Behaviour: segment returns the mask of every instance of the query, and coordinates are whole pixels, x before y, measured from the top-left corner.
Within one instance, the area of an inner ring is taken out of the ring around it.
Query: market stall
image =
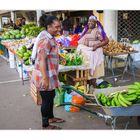
[[[96,89],[94,89],[90,94],[89,91],[89,86],[87,83],[89,73],[89,69],[90,69],[87,61],[91,61],[84,58],[86,57],[81,54],[77,54],[76,49],[78,45],[78,43],[79,35],[72,35],[66,36],[62,35],[56,37],[56,40],[59,46],[59,55],[60,59],[59,70],[59,78],[63,86],[64,85],[68,85],[72,90],[73,91],[78,91],[84,98],[85,96],[88,101],[91,101],[92,105],[96,103],[96,105],[108,106],[112,107],[114,104],[118,109],[117,103],[119,102],[114,103],[113,98],[109,99],[105,96],[99,99],[99,95],[95,95]],[[25,72],[29,74],[29,78],[31,78],[31,74],[34,68],[34,64],[33,66],[31,60],[32,49],[37,35],[42,29],[41,29],[37,27],[33,24],[29,24],[29,25],[24,26],[21,31],[14,31],[14,30],[6,32],[2,37],[3,38],[2,43],[9,51],[9,57],[10,67],[13,68],[17,67],[16,68],[19,73],[21,79],[23,84],[25,79],[24,74]],[[125,72],[126,72],[128,65],[131,66],[132,70],[133,76],[135,79],[135,75],[134,70],[132,66],[132,54],[134,54],[138,52],[133,49],[137,46],[131,47],[127,47],[119,43],[114,41],[110,41],[108,45],[104,47],[104,53],[105,57],[108,57],[108,62],[110,65],[112,73],[114,83],[115,85],[115,76],[114,71],[112,66],[112,62],[115,56],[123,55],[127,55],[127,57],[122,77],[123,77]],[[30,86],[30,90],[31,94],[36,104],[40,105],[41,103],[41,99],[36,87],[31,82]],[[69,95],[72,97],[77,94],[72,92],[73,93]],[[83,100],[84,99],[80,99],[81,103],[81,105],[84,105]],[[120,101],[122,104],[123,110],[125,106],[125,105]],[[61,94],[62,94],[62,90],[58,89],[60,93]],[[106,102],[105,103],[105,98],[110,101]],[[107,116],[113,114],[108,114],[108,112],[107,111]],[[139,99],[138,95],[135,99]],[[114,120],[114,115],[113,118],[109,117]],[[100,88],[99,91],[101,91]],[[84,102],[86,102],[85,99]],[[12,65],[13,62],[13,67]],[[118,90],[117,88],[116,91]],[[128,103],[127,106],[129,105]]]
[[[65,80],[61,80],[66,84],[67,84],[71,85],[74,88],[79,90],[80,91],[85,94],[88,94],[89,86],[88,88],[87,81],[89,67],[83,63],[83,59],[81,55],[77,55],[75,52],[75,48],[77,47],[77,39],[75,44],[74,42],[73,44],[73,40],[72,38],[70,42],[71,46],[66,46],[64,42],[64,44],[59,42],[57,43],[60,43],[60,52],[59,50],[60,57],[59,74],[59,78]],[[16,66],[17,71],[20,73],[20,77],[22,80],[23,85],[24,83],[24,78],[25,80],[24,74],[25,70],[31,77],[32,70],[35,69],[30,60],[31,55],[33,46],[35,39],[35,37],[27,37],[23,39],[21,39],[3,40],[2,43],[9,51],[10,56],[9,59],[10,62],[12,56],[13,58],[14,56],[13,63],[17,65]],[[34,100],[37,104],[40,104],[40,99],[41,99],[37,91],[36,87],[32,84],[31,85],[31,94]]]
[[[133,61],[132,55],[134,55],[139,52],[137,51],[131,46],[124,46],[123,44],[113,40],[111,40],[108,45],[104,47],[104,51],[105,59],[106,63],[109,64],[112,74],[112,78],[115,86],[116,79],[115,81],[115,76],[114,69],[112,65],[113,65],[112,62],[113,64],[113,59],[116,59],[117,56],[118,58],[122,56],[123,55],[127,56],[126,57],[125,61],[124,59],[125,62],[124,69],[121,76],[122,80],[124,78],[124,74],[127,72],[128,66],[129,66],[132,72],[134,82],[135,80],[135,75],[133,63],[134,59]]]

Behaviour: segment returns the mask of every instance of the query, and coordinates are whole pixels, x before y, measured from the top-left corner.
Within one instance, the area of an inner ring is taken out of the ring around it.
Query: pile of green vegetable
[[[83,63],[83,56],[81,55],[79,55],[75,53],[69,53],[65,55],[64,58],[66,62],[65,66],[76,66],[84,64]],[[61,65],[61,60],[60,63]]]
[[[6,32],[2,35],[2,39],[6,40],[9,39],[18,39],[25,38],[25,36],[24,32],[17,30],[11,30]]]
[[[21,31],[25,33],[24,34],[28,37],[34,36],[35,37],[43,30],[45,29],[43,28],[38,26],[34,23],[30,22],[32,23],[25,24],[27,25],[22,26]]]
[[[128,91],[124,91],[112,93],[108,95],[106,95],[102,93],[97,94],[97,98],[101,105],[109,107],[127,107],[132,105],[133,104],[140,104],[140,82],[134,82],[134,84],[128,87]]]
[[[24,60],[24,64],[26,65],[30,65],[31,63],[30,59],[32,52],[31,50],[28,50],[26,46],[22,46],[21,49],[16,51],[16,54],[21,58]]]

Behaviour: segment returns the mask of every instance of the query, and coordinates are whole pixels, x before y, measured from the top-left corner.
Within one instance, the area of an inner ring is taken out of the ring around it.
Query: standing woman
[[[60,23],[57,17],[53,16],[42,15],[40,18],[40,26],[45,28],[45,30],[40,33],[37,38],[36,43],[36,51],[35,68],[32,74],[32,81],[40,92],[40,93],[42,100],[41,110],[42,120],[42,128],[45,129],[60,129],[59,127],[52,125],[49,124],[52,123],[59,123],[64,122],[64,120],[59,118],[55,118],[53,112],[53,103],[55,95],[55,88],[57,88],[61,85],[59,85],[58,72],[59,61],[58,48],[55,41],[54,36],[58,34],[59,33],[61,29],[60,27]]]
[[[96,79],[101,77],[104,76],[104,60],[103,49],[102,47],[108,44],[109,41],[100,22],[98,21],[96,16],[90,16],[88,21],[88,25],[86,26],[81,35],[79,42],[78,50],[82,52],[82,53],[87,55],[88,56],[90,61],[89,60],[90,71],[88,79],[89,79],[89,84],[94,86],[95,88],[96,86]]]

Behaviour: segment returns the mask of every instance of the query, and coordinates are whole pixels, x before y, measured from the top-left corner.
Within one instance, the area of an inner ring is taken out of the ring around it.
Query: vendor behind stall
[[[16,21],[16,22],[13,27],[15,28],[13,29],[19,29],[20,30],[22,26],[24,26],[26,24],[26,20],[23,16],[22,18],[18,18]]]
[[[68,17],[62,22],[63,28],[63,34],[65,35],[69,35],[71,26],[70,16],[66,16]]]
[[[89,78],[88,76],[89,84],[94,86],[95,88],[96,86],[96,79],[101,77],[104,76],[104,58],[103,51],[102,47],[108,44],[109,41],[100,22],[98,21],[96,16],[90,16],[88,22],[88,24],[83,31],[81,35],[80,39],[78,43],[79,43],[77,50],[78,51],[82,53],[88,57],[90,67]]]

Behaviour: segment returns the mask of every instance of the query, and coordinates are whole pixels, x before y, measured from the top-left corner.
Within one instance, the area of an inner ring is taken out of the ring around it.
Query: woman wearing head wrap
[[[102,47],[108,44],[109,41],[107,37],[105,32],[104,31],[103,27],[99,21],[98,21],[96,16],[90,16],[88,22],[87,27],[86,25],[81,35],[78,43],[79,43],[78,49],[77,50],[84,54],[88,56],[89,62],[90,71],[88,79],[89,79],[89,84],[93,84],[91,85],[96,86],[96,79],[100,77],[104,76],[104,60],[103,51]]]

